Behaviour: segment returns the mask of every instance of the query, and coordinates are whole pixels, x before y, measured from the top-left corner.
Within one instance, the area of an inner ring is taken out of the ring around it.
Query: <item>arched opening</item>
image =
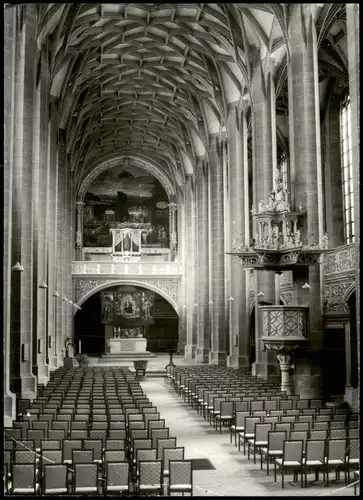
[[[255,329],[255,306],[253,306],[253,307],[250,318],[250,322],[249,341],[249,349],[248,351],[249,361],[250,367],[256,360],[256,350]]]
[[[350,384],[354,389],[358,387],[358,358],[357,339],[356,316],[356,294],[354,291],[350,296],[347,302],[349,307],[350,315],[350,361],[351,367],[350,374],[351,372]]]
[[[144,337],[147,341],[147,350],[156,353],[175,351],[178,341],[178,326],[179,318],[174,308],[167,300],[157,293],[143,287],[130,285],[114,285],[97,292],[88,298],[82,305],[82,309],[75,314],[74,321],[74,340],[77,352],[81,347],[81,352],[96,356],[109,352],[108,341],[114,337]]]

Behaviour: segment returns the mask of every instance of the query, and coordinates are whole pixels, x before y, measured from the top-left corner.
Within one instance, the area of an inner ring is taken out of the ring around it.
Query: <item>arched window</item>
[[[278,170],[283,182],[283,186],[286,191],[289,191],[288,186],[288,163],[287,154],[284,152],[282,152],[279,159],[278,164]]]
[[[351,119],[350,100],[349,95],[346,95],[344,100],[341,105],[340,112],[340,133],[341,155],[342,182],[343,194],[344,221],[345,233],[345,240],[347,244],[354,242],[354,209],[353,186],[352,150],[351,125]]]

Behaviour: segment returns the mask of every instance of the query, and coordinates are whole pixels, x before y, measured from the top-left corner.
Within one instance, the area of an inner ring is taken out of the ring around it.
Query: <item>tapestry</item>
[[[101,309],[102,313],[101,316],[101,320],[103,324],[109,324],[113,322],[114,318],[114,296],[113,292],[101,292]]]

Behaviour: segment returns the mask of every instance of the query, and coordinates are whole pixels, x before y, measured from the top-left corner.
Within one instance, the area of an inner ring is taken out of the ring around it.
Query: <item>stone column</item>
[[[176,256],[177,248],[177,205],[174,201],[170,201],[169,206],[169,229],[170,249],[171,253],[170,258],[171,261],[174,261]]]
[[[303,244],[320,244],[323,232],[323,212],[320,129],[319,89],[316,28],[310,4],[290,6],[289,34],[291,54],[288,66],[289,114],[290,159],[291,177],[294,181],[291,187],[292,208],[296,207],[301,203],[307,212],[301,233]],[[323,344],[322,305],[322,266],[312,266],[307,270],[296,269],[293,273],[294,285],[299,305],[305,302],[309,307],[309,328],[308,337],[310,348],[303,354],[297,355],[295,377],[297,394],[304,398],[317,398],[322,396],[322,372],[319,352]],[[303,281],[308,281],[310,287],[308,295],[302,287]]]
[[[46,126],[46,131],[48,139],[48,150],[46,167],[47,177],[47,202],[46,206],[47,214],[47,223],[46,228],[48,283],[48,294],[47,298],[48,310],[47,322],[48,328],[47,351],[50,370],[53,371],[58,368],[57,349],[57,336],[60,330],[60,319],[59,314],[60,294],[61,288],[58,274],[59,260],[59,252],[62,245],[62,238],[58,236],[59,232],[58,220],[57,216],[58,210],[58,191],[59,187],[58,176],[59,165],[58,164],[58,131],[54,123],[56,121],[54,104],[51,104],[51,124]]]
[[[47,195],[46,191],[47,177],[47,127],[43,127],[47,120],[48,106],[42,107],[42,99],[47,100],[46,90],[42,86],[40,80],[35,91],[34,102],[34,119],[32,187],[33,191],[33,218],[34,222],[33,233],[33,330],[33,372],[37,377],[38,385],[46,385],[49,379],[49,370],[46,358],[47,328],[47,288],[43,288],[48,283],[46,251],[46,212]]]
[[[197,246],[197,300],[198,306],[197,310],[198,330],[196,357],[197,363],[209,363],[209,354],[211,346],[209,314],[209,256],[208,233],[208,169],[206,164],[203,160],[197,163],[196,181],[197,197],[196,195],[197,205],[197,236],[196,240]]]
[[[76,204],[76,256],[76,260],[83,260],[83,219],[84,205],[85,203],[81,201],[77,201]]]
[[[358,372],[357,404],[359,409],[360,399],[360,260],[358,256],[360,255],[360,152],[360,53],[360,16],[358,3],[346,4],[347,28],[348,52],[349,86],[351,114],[352,146],[353,179],[354,187],[354,211],[355,219],[354,223],[355,249],[355,270],[356,292],[356,308],[357,340]]]
[[[220,141],[218,135],[210,136],[209,157],[210,173],[209,177],[210,181],[210,216],[211,231],[209,236],[210,240],[211,262],[210,269],[211,287],[210,291],[211,295],[211,315],[212,319],[211,338],[211,350],[209,354],[209,360],[210,364],[226,365],[228,325],[225,310],[225,270],[224,225],[225,221],[224,204],[223,165],[223,141]]]
[[[11,367],[11,347],[14,334],[11,330],[11,293],[12,265],[16,263],[12,261],[12,221],[13,175],[13,141],[14,119],[15,81],[16,26],[16,9],[4,10],[4,258],[3,285],[4,315],[3,322],[4,327],[3,336],[4,342],[3,347],[4,377],[3,384],[4,390],[3,394],[4,400],[4,427],[11,427],[13,421],[16,417],[16,398],[14,393],[10,389]]]
[[[291,355],[287,353],[277,353],[277,359],[280,365],[281,375],[281,391],[287,393],[285,394],[291,395],[293,391],[292,390],[292,383],[289,372],[291,367]]]
[[[179,261],[183,263],[183,271],[179,291],[179,315],[178,338],[177,352],[184,355],[184,353],[186,342],[186,324],[187,312],[185,291],[186,269],[186,240],[185,233],[186,235],[185,220],[185,202],[180,200],[177,205],[181,208],[177,211],[178,223],[179,243],[177,253]]]
[[[195,357],[195,351],[197,347],[197,312],[198,306],[197,301],[196,278],[196,247],[197,243],[196,232],[196,215],[195,192],[193,179],[191,175],[185,187],[186,189],[186,231],[187,267],[187,275],[185,292],[187,309],[187,343],[185,347],[185,357],[190,363]]]
[[[253,207],[257,211],[260,200],[268,201],[270,194],[274,187],[274,181],[277,173],[276,116],[275,89],[271,72],[274,60],[262,59],[257,50],[254,54],[252,78],[252,125],[253,169]],[[280,375],[275,353],[270,351],[263,352],[260,340],[262,334],[262,315],[258,306],[260,299],[256,296],[260,292],[264,293],[263,302],[270,304],[275,304],[275,273],[271,271],[256,271],[255,311],[256,361],[253,367],[253,373],[262,378],[279,379]],[[253,235],[257,232],[256,223],[253,218]]]
[[[32,310],[33,288],[32,237],[33,222],[32,211],[32,146],[34,78],[34,55],[36,48],[36,21],[35,6],[28,5],[23,8],[24,22],[21,32],[17,34],[16,66],[15,75],[15,100],[14,111],[15,115],[14,130],[14,151],[13,220],[13,244],[14,260],[20,261],[24,269],[21,280],[14,280],[13,294],[20,297],[19,312],[20,337],[19,342],[14,340],[15,349],[20,348],[20,352],[15,350],[14,356],[18,356],[19,369],[18,374],[19,380],[13,379],[15,391],[19,397],[33,399],[36,394],[36,378],[32,372],[32,343],[33,337]],[[20,13],[18,9],[17,14],[20,18]]]
[[[229,210],[230,232],[234,235],[240,237],[245,245],[249,245],[249,204],[248,181],[248,148],[247,144],[248,130],[245,110],[239,111],[237,102],[229,106],[228,123],[228,161],[229,173],[228,177],[229,183]],[[231,263],[230,306],[229,324],[230,336],[230,354],[227,361],[228,367],[241,368],[249,366],[248,350],[249,334],[249,303],[247,289],[247,273],[239,260],[232,258]]]

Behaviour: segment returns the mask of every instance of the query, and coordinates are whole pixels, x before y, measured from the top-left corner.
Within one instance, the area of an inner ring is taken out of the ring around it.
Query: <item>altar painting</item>
[[[85,204],[83,212],[83,243],[85,247],[109,247],[113,244],[110,229],[121,228],[127,228],[130,223],[140,229],[138,236],[131,234],[122,234],[122,240],[117,241],[120,247],[115,251],[137,251],[141,241],[143,246],[169,248],[169,205],[167,193],[157,179],[143,169],[135,166],[119,165],[100,174],[89,187],[85,197]]]
[[[112,292],[101,292],[101,309],[102,313],[101,316],[101,320],[103,324],[109,324],[113,323],[114,319],[114,293]]]
[[[136,319],[140,318],[140,293],[136,292],[115,292],[115,315],[120,316],[126,319]]]

